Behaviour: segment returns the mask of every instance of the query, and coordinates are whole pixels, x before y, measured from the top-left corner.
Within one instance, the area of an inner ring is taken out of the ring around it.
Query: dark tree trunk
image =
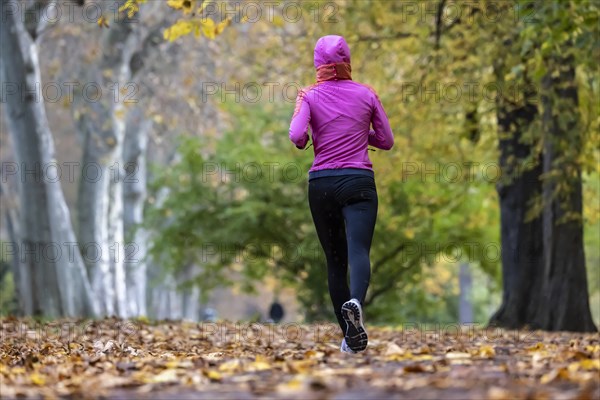
[[[500,201],[503,292],[502,304],[490,320],[490,324],[513,329],[526,327],[551,331],[597,331],[590,313],[583,242],[581,169],[578,160],[582,145],[578,109],[578,101],[573,58],[548,59],[549,71],[542,83],[542,95],[541,135],[531,135],[532,124],[540,115],[537,105],[527,101],[535,93],[523,93],[525,101],[517,104],[511,103],[499,95],[497,105],[500,160],[502,178],[497,187]],[[497,78],[500,82],[507,70],[501,59],[494,65]],[[537,139],[543,144],[540,155],[536,151]]]
[[[527,220],[526,215],[535,197],[541,195],[541,177],[542,167],[537,156],[529,164],[523,161],[531,160],[534,150],[533,146],[522,139],[537,114],[537,105],[526,103],[520,106],[509,104],[499,96],[497,114],[499,138],[500,166],[503,175],[497,186],[500,204],[501,222],[501,241],[503,296],[501,307],[491,318],[489,323],[513,329],[528,325],[535,311],[540,294],[532,289],[543,262],[542,237],[542,222],[540,216]]]
[[[544,134],[543,172],[547,178],[543,181],[544,207],[542,215],[543,224],[544,263],[540,273],[540,292],[542,299],[539,305],[533,325],[545,330],[592,332],[597,330],[591,315],[586,272],[583,237],[582,198],[582,187],[581,168],[578,162],[578,158],[583,145],[581,135],[578,107],[578,96],[576,84],[574,60],[572,56],[553,58],[548,64],[552,65],[542,82],[542,102],[543,108],[542,123]]]

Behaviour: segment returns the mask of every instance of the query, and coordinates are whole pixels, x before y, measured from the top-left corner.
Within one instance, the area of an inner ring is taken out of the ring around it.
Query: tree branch
[[[440,46],[440,40],[442,32],[443,27],[442,26],[442,20],[443,8],[444,10],[446,0],[441,0],[438,5],[436,16],[435,44],[434,47],[435,50],[438,50]]]
[[[387,292],[393,288],[396,284],[402,275],[407,271],[413,268],[416,260],[412,260],[412,262],[408,266],[400,268],[397,273],[387,279],[385,284],[372,291],[369,297],[365,301],[365,306],[371,304],[374,300]]]
[[[397,32],[397,33],[391,35],[385,36],[360,36],[354,41],[357,42],[361,42],[365,41],[374,42],[378,42],[386,40],[390,40],[401,39],[412,37],[416,37],[416,35],[412,33],[401,32]]]
[[[36,1],[24,11],[24,26],[34,42],[46,29],[49,24],[49,21],[47,17],[47,9],[57,3],[56,0],[46,0],[42,1]]]
[[[144,62],[154,48],[165,42],[162,32],[162,29],[169,25],[166,23],[161,23],[151,30],[142,41],[140,48],[132,54],[129,62],[131,70],[132,77],[136,75],[144,66]]]
[[[372,269],[375,270],[380,267],[394,257],[406,247],[406,243],[404,242],[392,250],[392,251],[385,255],[380,259],[373,263]]]

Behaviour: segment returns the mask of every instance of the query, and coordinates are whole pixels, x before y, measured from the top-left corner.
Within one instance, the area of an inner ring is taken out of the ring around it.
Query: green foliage
[[[0,262],[0,316],[15,315],[18,311],[18,307],[14,283],[13,274],[10,270],[9,261],[1,259]]]

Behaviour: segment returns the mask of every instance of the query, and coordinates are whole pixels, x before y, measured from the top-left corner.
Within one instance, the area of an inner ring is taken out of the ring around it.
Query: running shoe
[[[351,299],[343,304],[341,310],[343,319],[346,321],[347,327],[344,340],[349,349],[355,352],[359,352],[366,349],[368,341],[368,337],[363,324],[362,308],[359,301],[356,299]]]
[[[354,354],[358,353],[350,349],[346,343],[345,339],[343,339],[340,347],[340,351],[343,353]]]

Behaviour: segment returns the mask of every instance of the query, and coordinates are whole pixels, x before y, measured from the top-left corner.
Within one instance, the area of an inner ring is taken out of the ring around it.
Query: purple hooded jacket
[[[301,90],[298,94],[295,111],[291,123],[289,133],[290,140],[300,149],[304,149],[309,139],[307,131],[310,123],[315,157],[310,172],[325,170],[352,168],[372,171],[372,164],[368,156],[368,145],[385,150],[392,148],[394,141],[392,130],[382,105],[375,91],[369,86],[352,81],[350,75],[350,49],[342,36],[330,35],[319,38],[314,51],[314,64],[317,69],[319,78],[317,83]],[[342,65],[347,68],[347,75],[340,78],[336,74],[336,66]],[[326,67],[330,74],[321,74]]]

